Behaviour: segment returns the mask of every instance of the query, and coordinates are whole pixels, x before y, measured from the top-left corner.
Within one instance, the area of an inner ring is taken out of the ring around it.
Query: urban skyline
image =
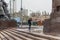
[[[50,13],[52,9],[52,0],[23,0],[22,4],[23,2],[23,7],[24,9],[28,9],[30,12],[30,10],[35,11],[46,11]],[[21,3],[20,5],[21,0],[16,0],[16,11],[19,11],[20,9],[20,7]],[[9,0],[5,0],[8,4],[9,6]]]

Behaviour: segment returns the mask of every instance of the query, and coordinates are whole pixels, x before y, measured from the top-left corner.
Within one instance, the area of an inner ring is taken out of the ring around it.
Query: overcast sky
[[[24,9],[28,9],[33,11],[43,11],[46,10],[47,12],[51,12],[51,9],[52,9],[52,0],[23,0],[23,7]],[[20,2],[21,0],[16,0],[16,8],[18,12],[20,10]],[[5,0],[7,3],[9,3],[9,0]],[[8,4],[9,5],[9,4]]]

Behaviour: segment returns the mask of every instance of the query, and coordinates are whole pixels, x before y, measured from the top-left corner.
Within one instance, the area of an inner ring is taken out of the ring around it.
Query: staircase
[[[33,33],[24,31],[14,29],[10,29],[8,30],[4,30],[0,32],[0,40],[60,40],[60,38],[58,37],[51,36],[42,34],[39,34],[41,35]]]

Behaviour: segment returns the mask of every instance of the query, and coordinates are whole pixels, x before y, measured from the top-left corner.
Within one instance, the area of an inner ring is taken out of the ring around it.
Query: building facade
[[[52,0],[52,12],[50,16],[50,19],[45,20],[44,23],[44,30],[43,28],[44,33],[49,33],[50,35],[50,33],[54,34],[55,32],[55,36],[56,35],[60,33],[59,29],[60,31],[60,0]]]

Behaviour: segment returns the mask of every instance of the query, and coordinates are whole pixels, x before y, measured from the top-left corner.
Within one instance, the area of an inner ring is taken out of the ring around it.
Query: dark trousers
[[[29,30],[31,30],[31,24],[29,24]]]

